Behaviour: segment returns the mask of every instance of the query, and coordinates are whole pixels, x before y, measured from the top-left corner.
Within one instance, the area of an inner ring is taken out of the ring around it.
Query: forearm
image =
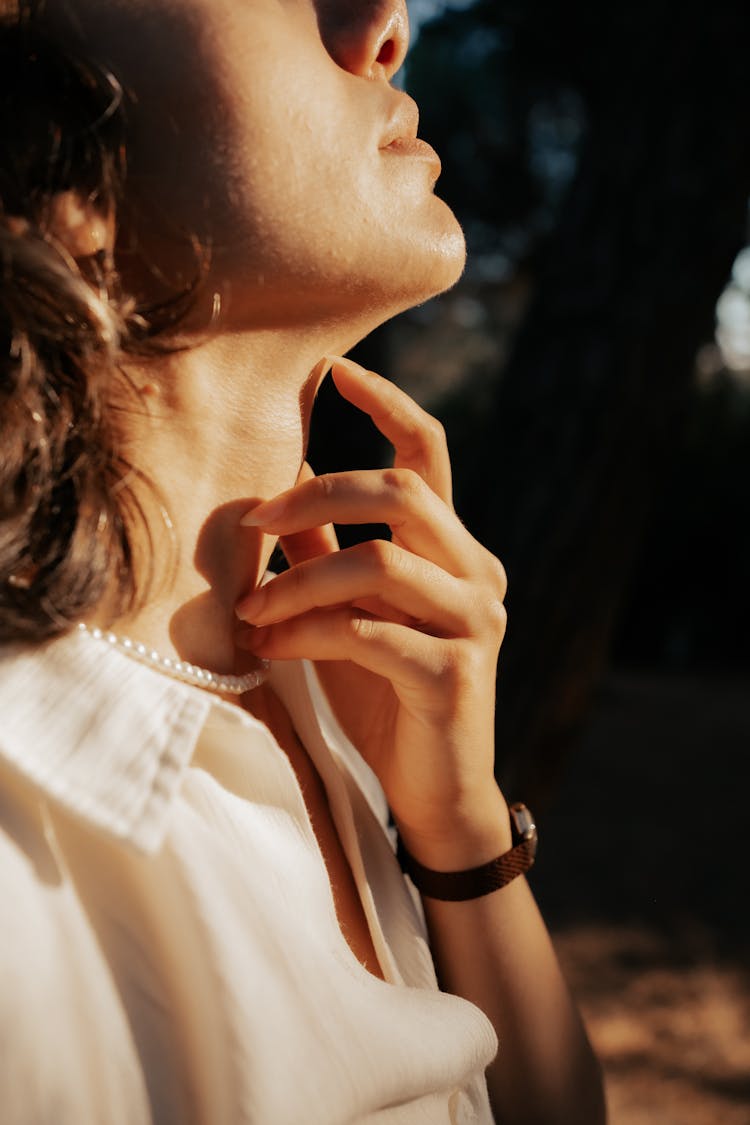
[[[441,987],[478,1005],[493,1023],[500,1043],[499,1052],[487,1074],[491,1102],[499,1124],[512,1125],[601,1125],[606,1117],[601,1073],[578,1012],[564,980],[547,930],[525,878],[519,878],[486,896],[462,902],[448,902],[422,897],[434,957]],[[421,848],[422,854],[415,857],[425,864],[445,871],[482,863],[512,846],[507,819],[500,817],[494,835],[489,829],[470,842],[464,832],[435,848],[411,840],[411,848]]]

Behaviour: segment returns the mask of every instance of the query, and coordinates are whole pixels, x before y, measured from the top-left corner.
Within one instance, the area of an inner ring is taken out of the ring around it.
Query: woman
[[[6,909],[0,940],[0,1097],[5,1125],[69,1122],[491,1122],[555,1123],[603,1121],[600,1074],[523,875],[493,886],[465,872],[510,853],[530,863],[529,844],[516,845],[507,803],[493,779],[493,676],[504,625],[502,567],[465,530],[451,508],[449,461],[439,426],[389,382],[338,357],[383,319],[450,286],[463,269],[464,241],[452,213],[433,193],[439,161],[416,137],[416,106],[390,83],[407,50],[404,0],[51,0],[39,8],[5,2],[1,35],[3,125],[0,311],[2,331],[2,661],[0,665],[0,877]],[[303,459],[314,395],[329,368],[340,394],[371,417],[396,449],[393,469],[315,477]],[[393,538],[338,551],[333,523],[387,522]],[[394,853],[386,801],[421,900],[403,878]],[[458,901],[438,897],[444,872],[458,872]],[[265,571],[278,542],[291,566],[275,578]]]

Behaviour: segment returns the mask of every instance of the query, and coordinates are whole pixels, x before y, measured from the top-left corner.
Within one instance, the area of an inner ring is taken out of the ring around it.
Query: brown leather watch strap
[[[455,872],[438,872],[419,863],[407,850],[400,837],[398,839],[397,856],[402,869],[422,895],[444,901],[463,901],[481,897],[501,888],[526,871],[533,865],[537,848],[536,828],[532,832],[499,857],[476,867]]]

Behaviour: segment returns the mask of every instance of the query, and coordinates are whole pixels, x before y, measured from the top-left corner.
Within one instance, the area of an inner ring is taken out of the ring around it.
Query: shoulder
[[[3,904],[3,920],[0,929],[0,1106],[3,1125],[53,1125],[140,1122],[147,1120],[145,1095],[109,966],[102,956],[88,915],[57,849],[49,811],[32,786],[0,768],[0,894]]]
[[[18,957],[38,971],[43,967],[44,956],[51,944],[55,905],[55,893],[62,886],[62,877],[45,835],[43,806],[29,783],[14,774],[11,769],[1,768],[0,773],[0,893],[5,904],[4,923],[0,930],[0,972],[11,987],[23,987],[24,979],[32,974],[13,974],[13,958]],[[8,994],[3,988],[0,992],[0,1012]]]
[[[0,772],[0,894],[5,907],[0,939],[0,1035],[5,1035],[9,1017],[14,1024],[23,1021],[31,1009],[50,1010],[60,990],[61,968],[69,955],[65,931],[70,928],[75,912],[75,896],[55,854],[45,827],[45,806],[30,784],[3,768]],[[0,1049],[0,1059],[6,1058],[6,1052]]]
[[[58,1094],[52,1090],[50,1059],[57,1056],[64,1036],[59,1034],[64,955],[55,894],[61,890],[61,879],[48,852],[40,822],[36,823],[30,802],[18,799],[17,783],[4,772],[0,778],[0,895],[4,904],[0,941],[0,1102],[3,1106],[3,1120],[13,1124],[30,1121],[30,1104],[41,1122],[48,1120],[46,1106],[58,1101]]]

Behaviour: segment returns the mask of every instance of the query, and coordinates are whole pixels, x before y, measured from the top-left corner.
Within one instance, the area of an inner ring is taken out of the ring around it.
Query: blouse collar
[[[166,832],[170,805],[211,708],[222,702],[138,663],[114,649],[77,632],[35,647],[12,645],[0,647],[0,762],[5,762],[32,783],[42,795],[98,828],[144,852],[156,852]]]

